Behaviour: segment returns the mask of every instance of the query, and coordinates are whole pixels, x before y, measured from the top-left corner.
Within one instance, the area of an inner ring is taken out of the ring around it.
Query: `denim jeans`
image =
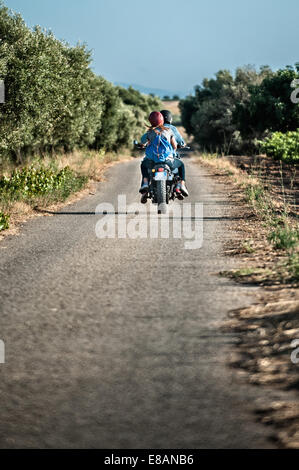
[[[171,169],[172,171],[176,168],[178,169],[180,178],[185,181],[185,166],[181,159],[174,158],[173,160],[166,160],[166,162]],[[141,170],[143,179],[145,178],[149,178],[149,171],[157,164],[151,160],[150,161],[147,157],[142,161],[141,166]]]

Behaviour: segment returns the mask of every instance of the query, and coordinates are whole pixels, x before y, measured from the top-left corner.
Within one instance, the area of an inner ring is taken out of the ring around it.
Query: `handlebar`
[[[133,145],[134,143],[134,148],[138,150],[144,150],[146,146],[145,146],[142,144],[135,140],[134,139]]]
[[[133,141],[134,147],[136,149],[141,150],[145,150],[146,147],[147,146],[140,143],[136,140]],[[177,147],[177,151],[189,151],[192,149],[188,146],[183,146],[185,147],[179,146]]]
[[[180,150],[190,150],[192,149],[188,146],[182,146],[178,145],[177,149]]]

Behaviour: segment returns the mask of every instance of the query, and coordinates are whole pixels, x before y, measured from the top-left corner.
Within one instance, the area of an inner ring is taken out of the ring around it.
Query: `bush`
[[[10,13],[8,9],[2,6],[0,10],[0,78],[4,80],[6,91],[6,100],[0,110],[0,151],[16,156],[21,161],[21,154],[46,151],[58,148],[70,150],[77,146],[88,145],[92,143],[96,132],[99,125],[103,107],[99,81],[89,68],[91,57],[85,46],[70,47],[58,40],[50,33],[43,32],[40,27],[36,27],[33,31],[27,28],[21,17]]]
[[[9,228],[9,215],[5,214],[1,212],[0,213],[0,231],[5,230]]]
[[[97,149],[103,148],[108,151],[114,151],[121,147],[127,147],[131,146],[134,139],[139,139],[141,134],[145,132],[145,124],[151,111],[155,109],[160,109],[161,105],[161,101],[157,98],[148,95],[144,95],[131,87],[127,89],[120,87],[116,87],[104,80],[102,89],[103,99],[103,104],[102,123],[97,132],[95,142],[93,147]]]
[[[72,47],[56,39],[52,33],[45,32],[38,26],[32,30],[27,27],[20,15],[12,14],[0,1],[0,80],[5,80],[6,102],[0,106],[0,155],[22,162],[24,156],[59,150],[69,151],[82,147],[100,148],[106,150],[114,150],[123,145],[127,145],[143,132],[145,116],[159,101],[155,98],[143,95],[134,89],[125,90],[114,86],[103,78],[95,75],[90,68],[91,54],[85,46],[79,45]]]
[[[236,122],[237,122],[242,135],[247,137],[252,138],[265,132],[273,132],[278,131],[282,132],[295,131],[299,126],[299,106],[296,106],[291,100],[291,93],[292,91],[291,84],[294,80],[299,79],[299,64],[296,64],[294,68],[289,66],[265,77],[261,84],[253,85],[249,86],[250,98],[243,103],[238,103],[235,115]]]
[[[292,227],[287,224],[282,225],[284,226],[277,226],[269,235],[269,241],[271,241],[276,249],[290,250],[298,246],[299,240],[299,234],[298,230]]]
[[[295,253],[290,254],[287,262],[285,267],[286,267],[291,276],[291,277],[293,280],[298,282],[299,280],[299,255],[297,252],[293,252]]]
[[[266,138],[265,140],[260,142],[261,147],[261,151],[266,153],[266,155],[275,159],[284,161],[288,163],[299,162],[299,128],[297,131],[284,133],[278,132],[273,133],[271,137]]]
[[[207,150],[211,152],[220,152],[226,154],[256,153],[259,149],[258,144],[259,140],[263,139],[271,132],[284,132],[295,131],[299,126],[299,106],[294,104],[291,100],[291,84],[294,80],[299,78],[299,63],[293,67],[287,67],[274,73],[266,65],[257,72],[253,67],[238,68],[234,77],[228,70],[221,70],[216,74],[216,78],[203,80],[202,85],[195,87],[195,94],[179,102],[182,116],[182,122],[188,134],[194,136],[195,142],[199,144],[201,150]]]
[[[51,192],[60,192],[64,199],[72,192],[76,189],[73,188],[79,189],[86,180],[85,178],[76,176],[76,174],[68,166],[59,171],[56,171],[50,168],[41,167],[38,169],[32,166],[13,171],[10,177],[2,177],[0,180],[0,190],[2,198],[11,200],[28,199],[38,196],[44,195]]]
[[[162,103],[160,99],[154,96],[150,95],[145,95],[136,90],[131,87],[127,89],[118,86],[119,95],[123,102],[127,105],[135,107],[141,109],[146,114],[146,118],[153,110],[160,110],[162,106]]]

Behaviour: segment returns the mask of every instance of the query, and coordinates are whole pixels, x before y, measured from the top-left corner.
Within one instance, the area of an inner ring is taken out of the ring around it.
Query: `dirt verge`
[[[107,169],[114,165],[128,160],[132,158],[128,154],[120,155],[108,154],[99,160],[93,154],[91,158],[82,159],[82,152],[75,152],[72,154],[61,155],[57,159],[57,164],[59,168],[70,166],[77,174],[88,178],[87,182],[82,189],[77,192],[72,193],[66,200],[59,202],[51,203],[51,196],[42,198],[36,201],[35,205],[30,204],[25,201],[16,201],[11,204],[9,210],[10,220],[10,224],[8,229],[0,232],[0,241],[9,236],[18,235],[22,226],[29,220],[36,217],[47,216],[53,216],[50,212],[54,212],[79,200],[95,192],[97,183],[105,180],[105,173]],[[43,162],[46,166],[49,162],[45,159]]]
[[[262,156],[253,158],[245,157],[212,158],[198,155],[198,161],[207,167],[212,174],[227,185],[235,216],[238,220],[232,228],[239,236],[225,245],[225,255],[237,257],[240,265],[239,269],[221,274],[234,278],[237,282],[262,286],[255,305],[233,311],[223,326],[224,331],[233,331],[239,339],[236,348],[230,359],[230,365],[240,370],[249,382],[258,386],[270,386],[290,394],[290,400],[283,399],[261,406],[257,403],[256,411],[257,419],[263,423],[273,427],[274,437],[280,446],[287,448],[299,448],[299,348],[299,314],[299,300],[298,281],[295,276],[290,276],[286,261],[287,257],[285,249],[277,249],[269,239],[269,226],[267,218],[260,217],[258,209],[246,196],[246,192],[248,181],[261,185],[270,197],[277,215],[286,214],[287,222],[296,229],[298,213],[298,173],[297,168],[275,162]],[[298,245],[293,249],[298,251]]]

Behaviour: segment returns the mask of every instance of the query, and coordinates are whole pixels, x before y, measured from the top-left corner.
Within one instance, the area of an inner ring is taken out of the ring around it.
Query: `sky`
[[[21,14],[28,26],[40,25],[50,30],[60,39],[64,39],[73,46],[79,41],[87,44],[93,52],[93,71],[113,82],[130,83],[177,92],[189,92],[206,77],[211,77],[220,69],[234,70],[239,66],[249,64],[257,66],[268,65],[275,69],[299,62],[299,0],[173,0],[154,2],[142,0],[4,0],[5,5]]]

